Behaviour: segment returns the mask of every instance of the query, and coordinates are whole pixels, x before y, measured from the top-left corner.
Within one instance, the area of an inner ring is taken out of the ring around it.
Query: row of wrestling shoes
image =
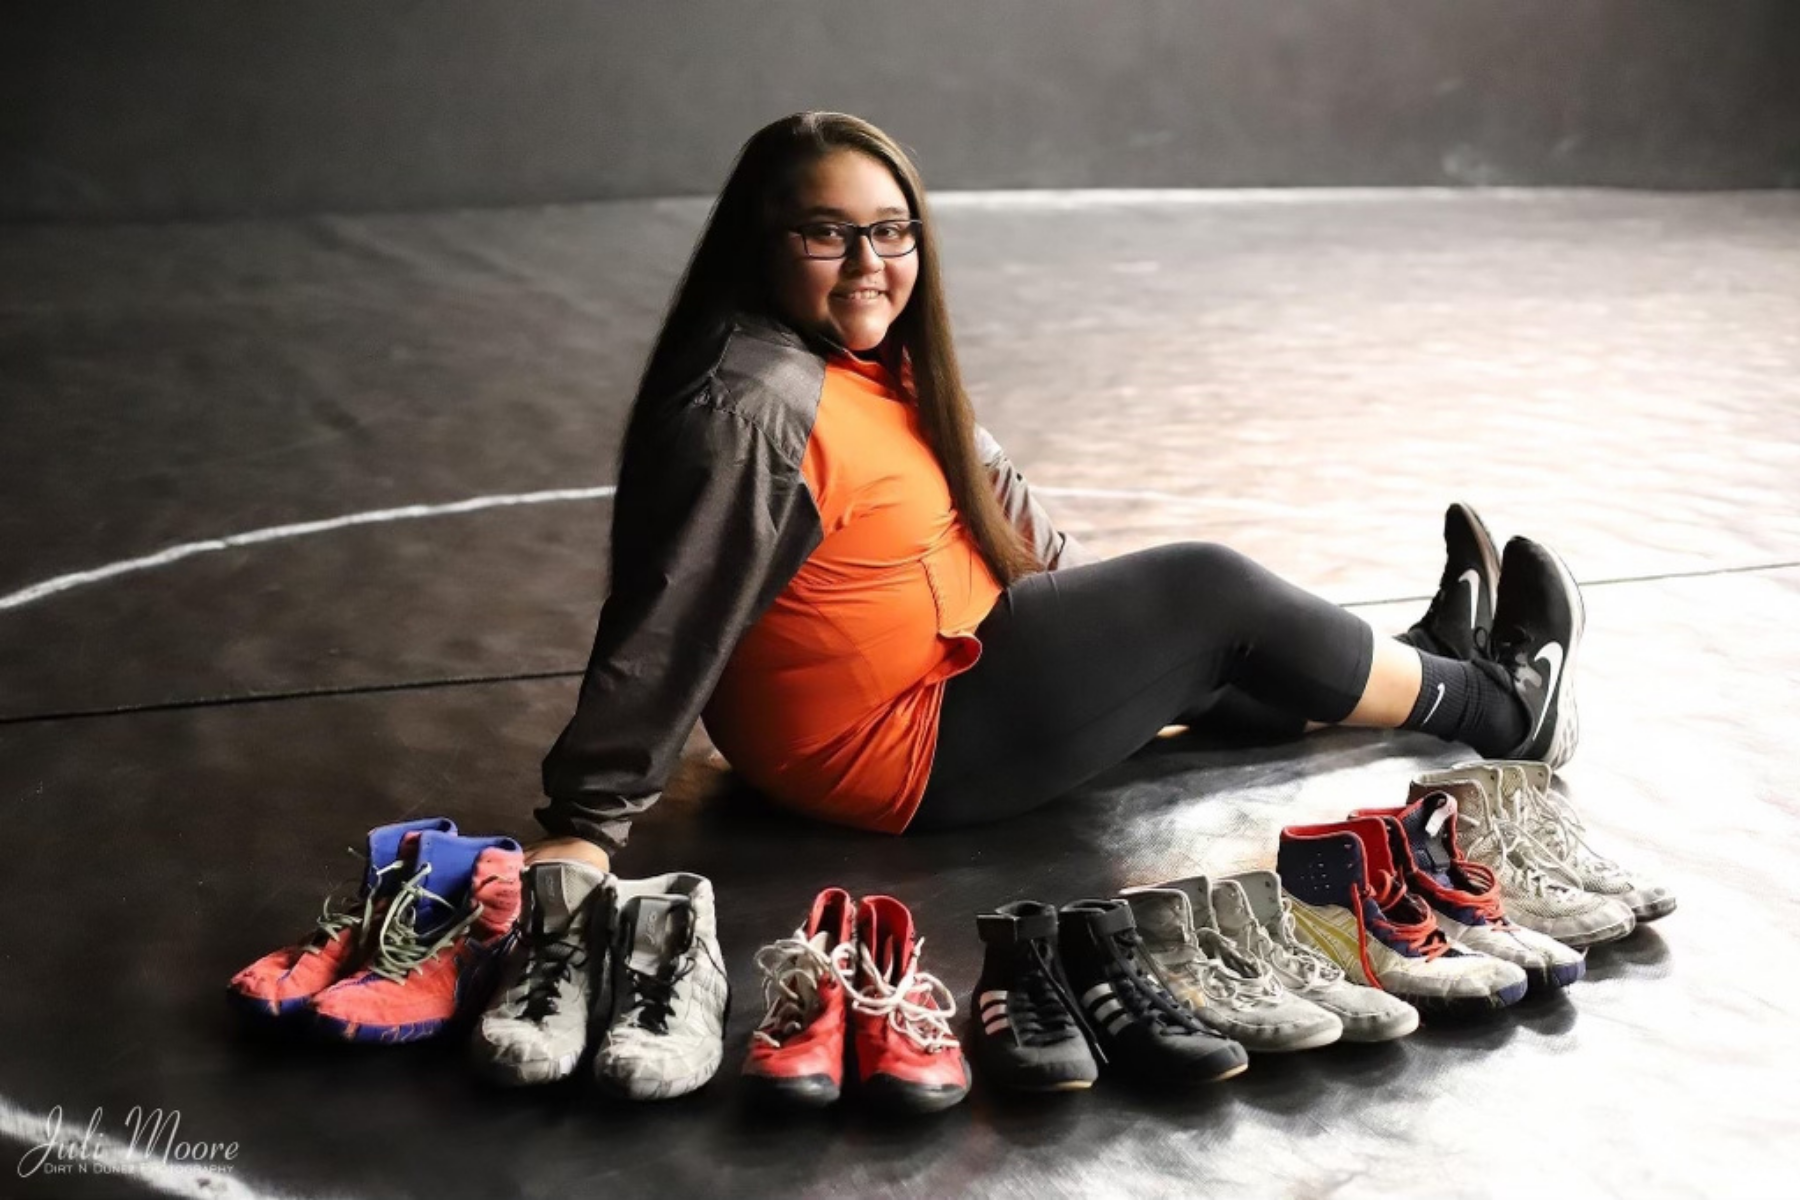
[[[1103,1063],[1168,1081],[1223,1079],[1246,1069],[1248,1053],[1293,1052],[1335,1043],[1389,1041],[1414,1031],[1422,1016],[1472,1016],[1512,1005],[1531,991],[1558,992],[1584,977],[1586,948],[1620,938],[1675,909],[1675,896],[1593,850],[1574,811],[1553,793],[1551,768],[1537,761],[1479,761],[1419,776],[1402,808],[1358,810],[1342,823],[1289,827],[1282,832],[1276,871],[1250,871],[1212,882],[1203,876],[1123,890],[1116,899],[1063,906],[1021,901],[976,918],[987,955],[973,995],[975,1053],[985,1078],[1021,1091],[1087,1088]]]
[[[1675,897],[1593,851],[1574,812],[1551,792],[1552,769],[1537,761],[1473,762],[1418,777],[1403,808],[1360,811],[1343,823],[1291,827],[1282,833],[1277,871],[1256,870],[1213,881],[1197,876],[1058,907],[1026,900],[976,917],[985,961],[971,997],[971,1051],[984,1078],[1004,1089],[1041,1092],[1084,1089],[1106,1069],[1174,1084],[1228,1079],[1246,1069],[1249,1055],[1403,1038],[1426,1016],[1474,1015],[1511,1005],[1531,990],[1559,992],[1585,975],[1585,951],[1674,910]],[[862,1086],[915,1111],[949,1107],[967,1094],[969,1074],[950,1024],[956,1006],[940,981],[919,971],[910,915],[887,896],[856,903],[838,889],[819,894],[804,927],[758,954],[767,1008],[743,1068],[748,1085],[771,1099],[818,1106],[838,1100],[850,1061]]]
[[[548,1083],[570,1077],[591,1048],[593,1078],[608,1093],[633,1100],[683,1095],[707,1082],[718,1070],[729,996],[710,881],[685,871],[630,881],[576,862],[547,860],[525,868],[521,846],[510,838],[462,836],[448,819],[427,819],[378,827],[368,832],[366,872],[355,900],[336,907],[329,898],[314,931],[300,942],[265,955],[232,977],[227,994],[242,1012],[257,1020],[351,1042],[404,1043],[441,1035],[475,1016],[472,1051],[477,1070],[493,1081],[513,1085]]]
[[[1106,1070],[1161,1083],[1190,1084],[1228,1079],[1247,1069],[1249,1052],[1301,1050],[1340,1040],[1381,1041],[1411,1033],[1420,1018],[1411,1006],[1374,988],[1351,985],[1342,971],[1295,939],[1274,872],[1258,871],[1212,883],[1201,876],[1060,907],[1025,900],[976,916],[985,959],[971,997],[969,1046],[983,1079],[1002,1089],[1036,1092],[1085,1090]],[[888,896],[855,901],[838,888],[819,893],[805,926],[758,953],[767,1008],[743,1067],[746,1086],[767,1099],[815,1107],[837,1101],[848,1078],[892,1107],[929,1112],[958,1103],[970,1089],[970,1070],[950,1023],[957,1007],[940,981],[921,970],[906,910]]]
[[[1551,768],[1536,761],[1477,761],[1416,777],[1403,807],[1356,810],[1343,822],[1286,827],[1280,834],[1277,868],[1297,936],[1361,983],[1383,989],[1428,1013],[1471,1014],[1512,1005],[1531,991],[1560,991],[1585,976],[1587,948],[1627,937],[1639,924],[1665,916],[1677,907],[1674,895],[1593,850],[1573,809],[1553,793]]]

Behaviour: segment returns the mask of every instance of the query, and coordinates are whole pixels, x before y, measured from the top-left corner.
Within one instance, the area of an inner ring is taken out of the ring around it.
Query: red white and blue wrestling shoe
[[[228,998],[244,1013],[261,1021],[291,1018],[309,1013],[312,998],[362,964],[370,937],[405,878],[413,873],[412,860],[418,837],[425,832],[454,835],[457,827],[448,819],[434,818],[378,826],[367,833],[366,869],[357,895],[349,902],[336,902],[328,895],[314,931],[299,943],[268,953],[237,973],[228,984]]]
[[[365,965],[316,995],[312,1002],[315,1024],[326,1035],[348,1041],[386,1043],[407,1042],[435,1036],[463,1016],[481,1012],[518,937],[517,925],[522,903],[523,850],[513,838],[479,838],[429,831],[419,834],[411,874],[394,895],[375,930]]]

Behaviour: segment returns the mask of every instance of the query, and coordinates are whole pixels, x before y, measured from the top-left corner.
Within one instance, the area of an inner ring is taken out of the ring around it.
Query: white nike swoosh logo
[[[1428,723],[1434,713],[1441,702],[1445,692],[1445,685],[1440,682],[1437,686],[1437,695],[1428,711],[1421,722],[1421,724]]]
[[[1547,645],[1534,656],[1536,660],[1545,662],[1549,669],[1549,679],[1546,689],[1546,702],[1537,719],[1531,735],[1532,740],[1536,739],[1549,709],[1548,699],[1555,695],[1557,683],[1564,661],[1564,651],[1561,645],[1553,642]]]
[[[1481,575],[1474,569],[1468,569],[1459,578],[1459,582],[1467,584],[1469,591],[1469,599],[1471,611],[1470,622],[1471,631],[1477,627],[1478,621],[1479,601],[1481,589]]]

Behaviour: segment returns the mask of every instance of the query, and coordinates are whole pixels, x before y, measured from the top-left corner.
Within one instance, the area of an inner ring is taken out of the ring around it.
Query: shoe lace
[[[381,898],[386,876],[405,866],[399,859],[375,871],[375,877],[359,896],[346,901],[338,899],[335,893],[328,895],[324,901],[315,932],[303,948],[303,953],[320,954],[340,932],[349,929],[358,930],[358,942],[366,940],[376,905]],[[348,852],[360,859],[364,856],[353,847],[348,847]]]
[[[1113,982],[1113,994],[1136,1017],[1154,1026],[1188,1032],[1206,1032],[1205,1028],[1188,1008],[1175,999],[1155,977],[1144,970],[1142,963],[1142,938],[1140,932],[1134,928],[1117,931],[1109,935],[1118,953],[1106,969]]]
[[[1375,874],[1373,888],[1365,889],[1359,884],[1352,884],[1353,895],[1361,912],[1361,900],[1365,896],[1374,900],[1386,926],[1405,947],[1416,952],[1417,957],[1433,960],[1447,953],[1450,948],[1448,940],[1429,915],[1416,922],[1401,922],[1388,915],[1387,909],[1401,900],[1405,894],[1404,884],[1393,871],[1380,871]]]
[[[1077,1036],[1083,1038],[1101,1063],[1106,1061],[1094,1032],[1082,1015],[1078,1002],[1062,978],[1057,966],[1057,952],[1047,939],[1034,938],[1028,941],[1021,986],[1012,993],[1023,998],[1014,1024],[1023,1043],[1032,1046],[1055,1044]]]
[[[621,1017],[623,1024],[633,1025],[659,1035],[668,1033],[668,1022],[673,1012],[676,986],[696,969],[697,961],[691,954],[680,966],[666,977],[656,974],[627,969],[630,992],[633,1000]]]
[[[1299,979],[1301,989],[1308,990],[1341,982],[1346,973],[1336,964],[1319,952],[1299,940],[1290,902],[1284,897],[1280,900],[1281,914],[1277,927],[1279,936],[1273,936],[1256,920],[1245,925],[1244,935],[1249,944],[1246,948],[1251,956],[1265,961]]]
[[[1463,856],[1491,868],[1497,877],[1509,890],[1526,893],[1539,899],[1556,899],[1579,890],[1579,882],[1563,857],[1541,842],[1518,819],[1518,803],[1490,801],[1476,809],[1464,809],[1470,819],[1465,827],[1473,831],[1463,842]]]
[[[765,945],[755,956],[755,965],[761,977],[766,1011],[752,1038],[771,1047],[779,1047],[783,1041],[811,1023],[822,1008],[820,986],[828,975],[842,985],[855,964],[855,943],[841,943],[828,954],[818,949],[805,935],[805,930],[797,930],[793,936]]]
[[[868,980],[869,990],[861,991],[840,972],[839,977],[853,1010],[864,1015],[885,1016],[891,1028],[906,1037],[926,1053],[936,1053],[959,1046],[949,1024],[956,1011],[954,998],[938,977],[914,968],[890,985],[865,945],[858,949],[862,977]],[[913,948],[915,965],[926,940],[920,937]]]
[[[482,914],[483,906],[479,901],[471,901],[470,910],[458,918],[448,920],[435,930],[421,931],[416,928],[417,907],[421,899],[429,899],[448,909],[451,902],[423,886],[432,869],[428,863],[403,884],[392,900],[378,930],[375,954],[369,970],[390,981],[401,982],[455,942]]]
[[[525,943],[526,958],[522,978],[526,991],[524,1015],[527,1019],[538,1020],[557,1013],[561,986],[575,971],[585,969],[588,959],[584,916],[579,911],[572,916],[568,928],[560,934],[548,932],[544,926],[542,908],[534,907]]]
[[[1503,772],[1502,791],[1511,799],[1521,824],[1539,841],[1547,852],[1571,868],[1587,867],[1597,873],[1623,879],[1626,873],[1616,862],[1600,854],[1586,841],[1584,825],[1572,806],[1546,789],[1534,787],[1520,768],[1505,768]]]
[[[1454,864],[1478,890],[1472,891],[1451,887],[1442,888],[1441,893],[1447,899],[1475,912],[1488,924],[1503,927],[1508,924],[1500,894],[1496,886],[1497,880],[1496,873],[1481,863],[1460,859]]]
[[[1583,890],[1577,864],[1571,860],[1567,845],[1554,844],[1547,836],[1543,821],[1534,817],[1539,807],[1534,800],[1534,791],[1527,782],[1522,769],[1514,767],[1501,770],[1500,796],[1491,820],[1496,845],[1508,859],[1524,869],[1544,877],[1545,890],[1559,886],[1569,890]]]
[[[1510,625],[1504,628],[1496,627],[1489,636],[1486,657],[1503,666],[1516,682],[1527,682],[1540,689],[1544,683],[1544,676],[1533,664],[1531,633],[1519,625]]]
[[[1165,960],[1167,968],[1192,982],[1208,999],[1238,1008],[1268,1007],[1281,1001],[1283,990],[1268,965],[1242,953],[1223,934],[1211,929],[1196,929],[1184,936],[1184,947]]]

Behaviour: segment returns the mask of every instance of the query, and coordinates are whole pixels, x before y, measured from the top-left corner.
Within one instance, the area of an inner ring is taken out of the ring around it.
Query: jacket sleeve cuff
[[[623,850],[629,838],[630,820],[626,818],[599,819],[583,814],[569,806],[552,802],[536,809],[533,814],[541,827],[551,836],[581,838],[597,844],[611,856]]]

